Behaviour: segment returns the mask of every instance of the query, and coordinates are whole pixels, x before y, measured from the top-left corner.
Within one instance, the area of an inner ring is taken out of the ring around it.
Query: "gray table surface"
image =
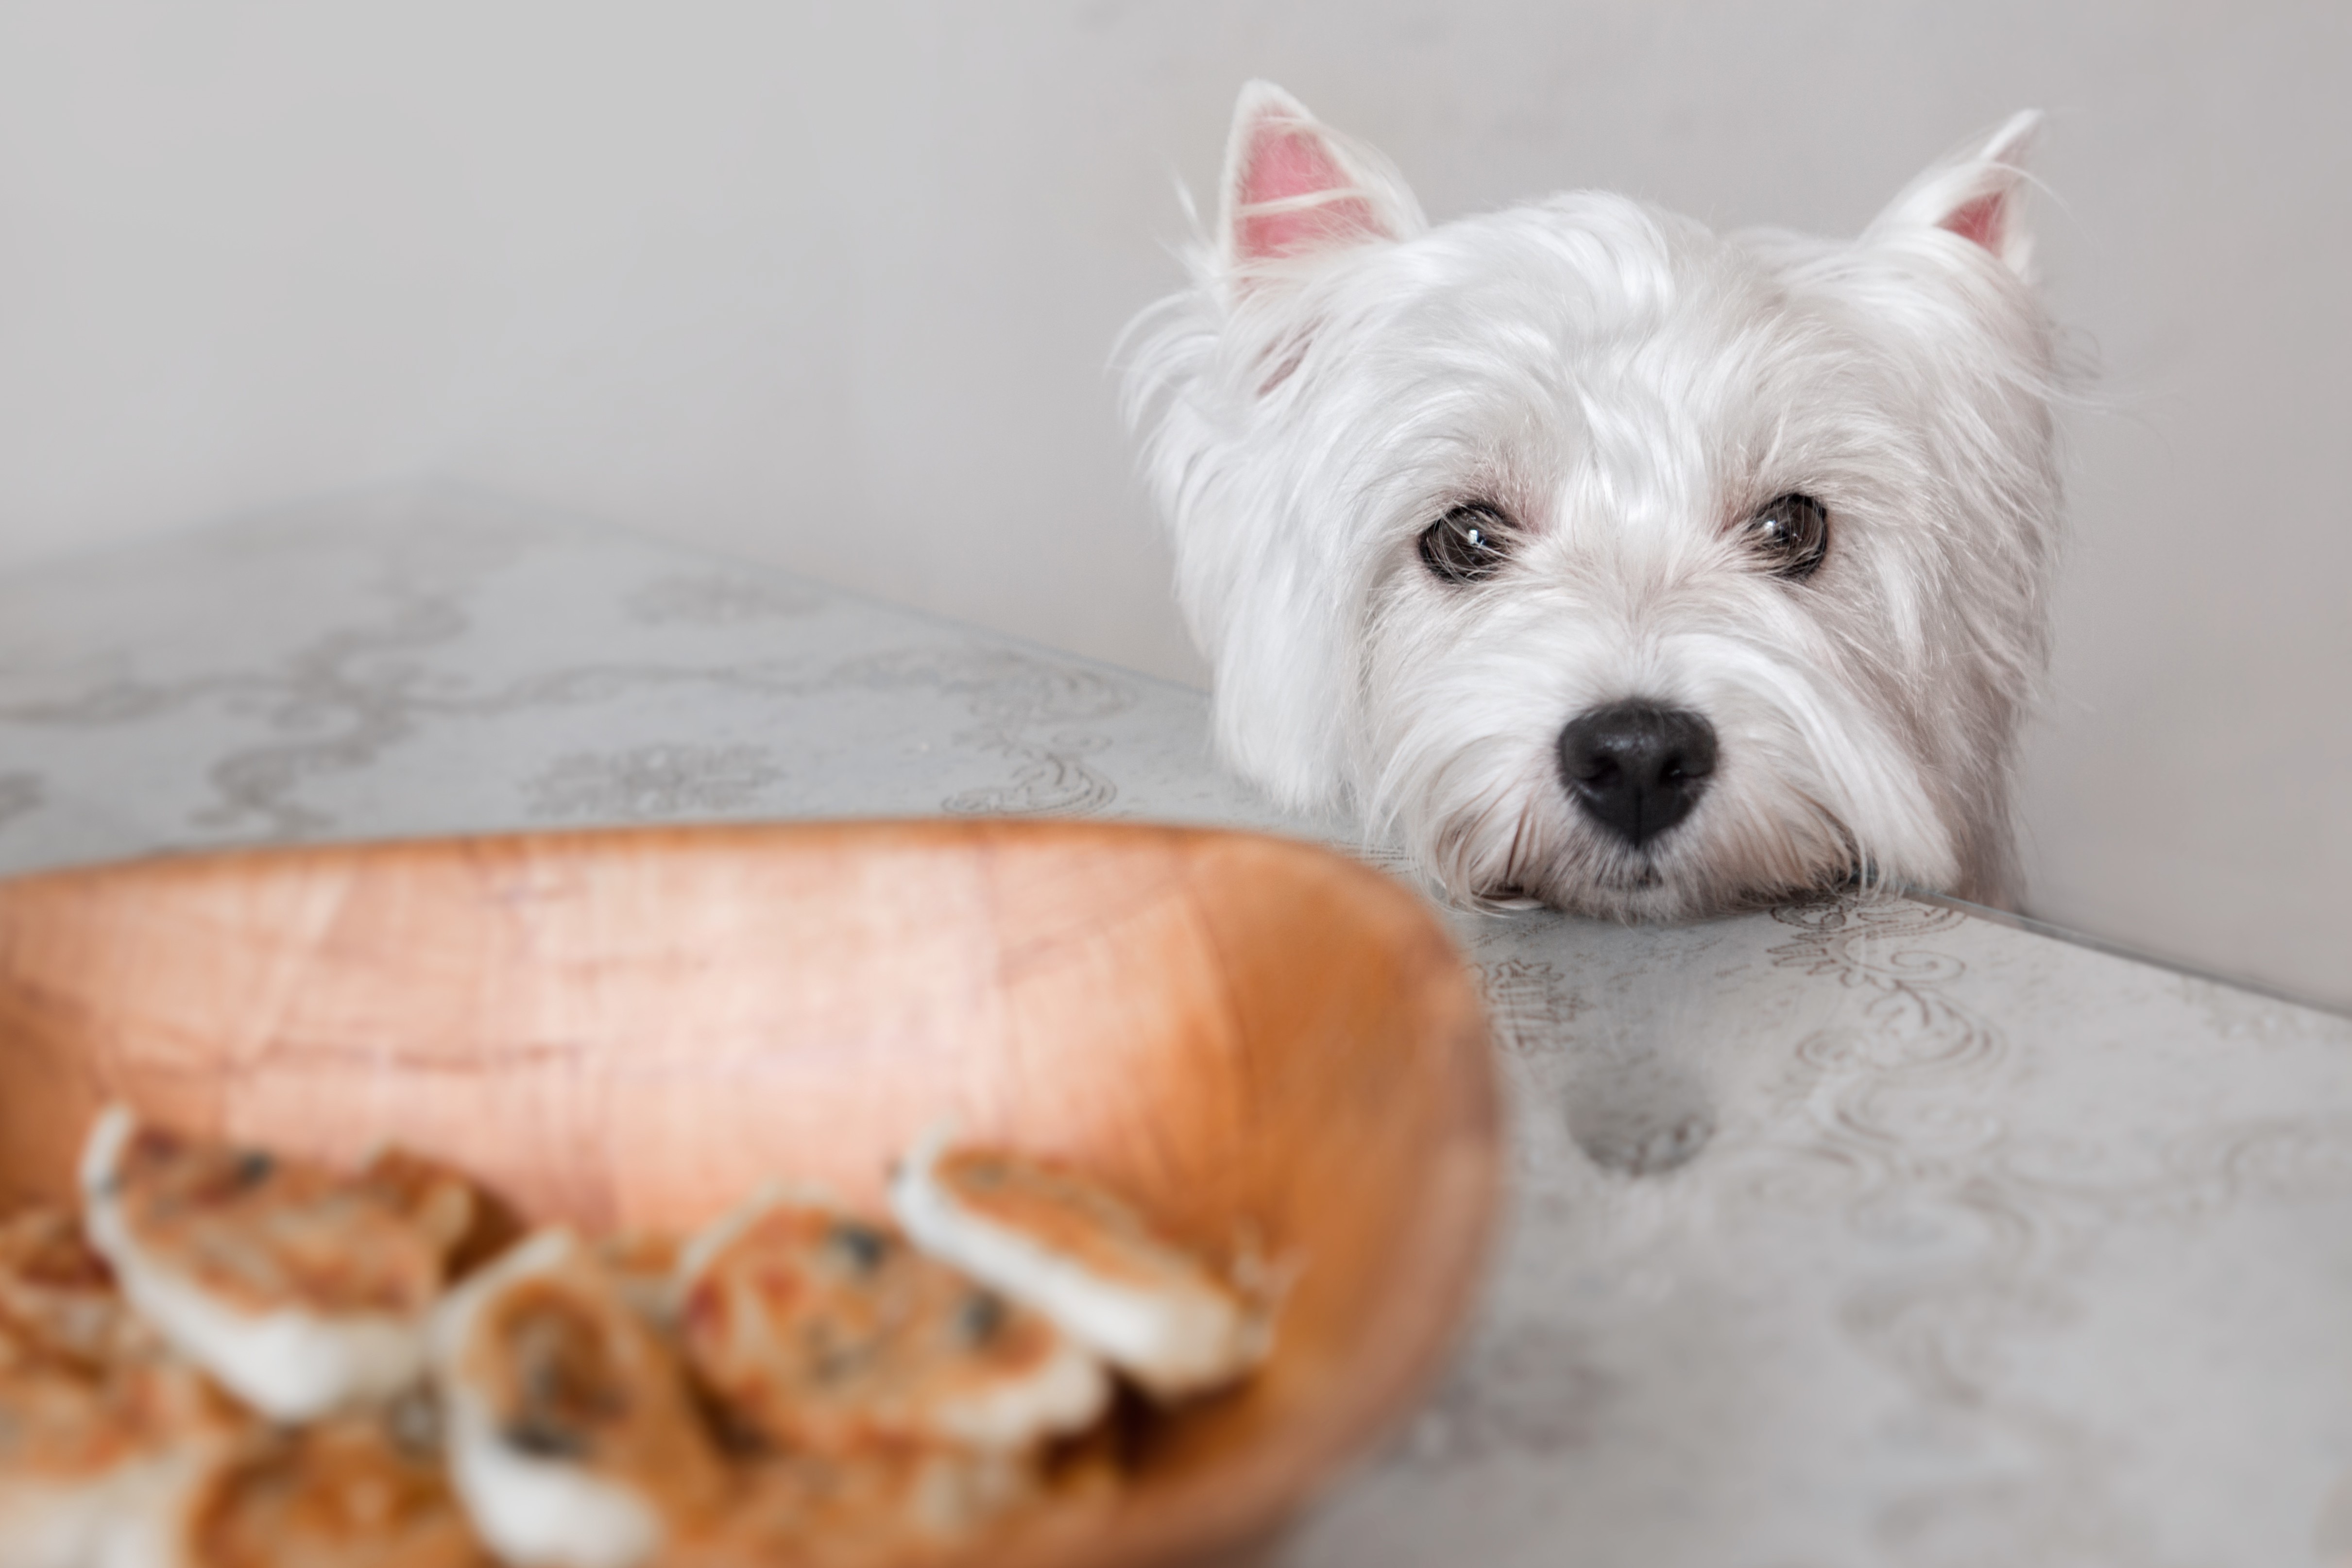
[[[1301,1527],[1278,1554],[1287,1563],[1794,1568],[2352,1564],[2352,1021],[1919,901],[1814,904],[1675,929],[1625,929],[1559,916],[1451,918],[1484,979],[1514,1113],[1513,1214],[1476,1330],[1433,1405]],[[1330,824],[1286,820],[1213,765],[1199,693],[568,519],[468,494],[410,489],[353,497],[0,577],[0,871],[191,847],[641,820],[1012,812],[1252,825],[1347,842]]]

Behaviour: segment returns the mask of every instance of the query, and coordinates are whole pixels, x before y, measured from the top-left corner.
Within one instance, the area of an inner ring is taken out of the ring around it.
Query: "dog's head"
[[[2018,160],[2032,116],[1920,177],[1853,243],[1771,233],[1724,235],[1613,195],[1573,194],[1432,227],[1385,162],[1321,125],[1278,89],[1255,83],[1238,104],[1215,234],[1196,253],[1194,286],[1148,312],[1130,337],[1129,406],[1149,427],[1148,474],[1175,539],[1181,602],[1214,670],[1217,734],[1230,760],[1293,806],[1351,806],[1391,829],[1457,899],[1669,919],[1860,876],[2001,900],[2011,879],[2008,784],[2016,722],[2045,662],[2044,598],[2060,502],[2051,407],[2053,334],[2029,279]]]

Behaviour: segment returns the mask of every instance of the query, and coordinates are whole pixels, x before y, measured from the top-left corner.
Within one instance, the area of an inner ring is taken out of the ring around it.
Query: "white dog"
[[[1618,195],[1580,192],[1431,227],[1392,167],[1265,82],[1245,87],[1235,113],[1215,235],[1195,253],[1193,287],[1156,306],[1130,330],[1129,411],[1148,430],[1147,474],[1175,540],[1181,603],[1214,671],[1216,731],[1228,760],[1291,806],[1355,809],[1466,902],[1668,920],[1860,879],[2005,902],[2015,882],[2009,792],[2017,723],[2045,668],[2045,596],[2061,514],[2053,423],[2053,332],[2032,286],[2019,209],[2031,113],[1917,180],[1853,243],[1759,231],[1727,236]]]

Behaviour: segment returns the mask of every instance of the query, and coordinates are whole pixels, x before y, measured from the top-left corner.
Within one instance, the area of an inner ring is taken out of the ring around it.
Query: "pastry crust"
[[[250,1421],[192,1368],[153,1345],[102,1362],[68,1353],[15,1329],[0,1331],[0,1563],[15,1568],[178,1568],[189,1500],[210,1475],[251,1434]]]
[[[387,1399],[414,1382],[423,1369],[425,1328],[454,1250],[473,1225],[476,1203],[465,1182],[405,1156],[384,1155],[352,1174],[142,1126],[119,1105],[102,1115],[85,1149],[81,1177],[90,1240],[111,1265],[126,1296],[165,1339],[259,1412],[278,1422],[298,1422]]]
[[[625,1299],[619,1284],[570,1231],[541,1232],[459,1288],[446,1302],[432,1335],[434,1369],[445,1412],[449,1464],[459,1494],[479,1534],[503,1561],[521,1568],[626,1568],[652,1558],[675,1533],[715,1513],[726,1491],[723,1470],[672,1352]]]
[[[476,1538],[434,1451],[405,1443],[383,1419],[345,1417],[277,1436],[225,1465],[200,1489],[190,1510],[190,1560],[203,1568],[494,1568],[494,1561]]]
[[[772,1456],[745,1465],[728,1509],[710,1527],[678,1543],[665,1560],[665,1568],[770,1568],[787,1563],[798,1568],[856,1568],[923,1561],[970,1542],[978,1532],[1041,1496],[1041,1477],[1031,1455],[895,1447],[874,1449],[849,1460],[806,1455]]]
[[[88,1243],[77,1216],[63,1209],[44,1206],[24,1210],[0,1222],[0,1331],[56,1354],[99,1365],[152,1345],[152,1337],[123,1300],[110,1266]]]
[[[690,1249],[679,1292],[678,1331],[690,1367],[730,1415],[771,1444],[839,1455],[886,1445],[955,1444],[996,1450],[1016,1449],[1089,1426],[1105,1409],[1111,1390],[1100,1364],[1047,1320],[920,1254],[897,1230],[815,1202],[772,1196],[717,1226],[711,1238]]]
[[[1192,1395],[1236,1379],[1262,1360],[1268,1347],[1267,1318],[1200,1260],[1154,1232],[1133,1209],[1093,1182],[1007,1152],[977,1148],[949,1149],[937,1135],[923,1140],[895,1172],[889,1192],[894,1213],[918,1245],[1013,1299],[1034,1307],[1162,1401]]]

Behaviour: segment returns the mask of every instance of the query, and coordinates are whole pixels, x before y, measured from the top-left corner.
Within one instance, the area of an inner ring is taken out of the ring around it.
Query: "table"
[[[1829,900],[1675,929],[1627,929],[1561,916],[1449,916],[1485,983],[1513,1110],[1513,1206],[1478,1327],[1430,1407],[1277,1550],[1286,1564],[1803,1568],[2352,1563],[2352,1020],[2121,958],[1949,906]],[[367,492],[0,577],[0,871],[204,846],[662,819],[1003,812],[1234,823],[1316,836],[1398,868],[1330,823],[1286,818],[1213,766],[1198,692],[489,497],[424,488]]]

